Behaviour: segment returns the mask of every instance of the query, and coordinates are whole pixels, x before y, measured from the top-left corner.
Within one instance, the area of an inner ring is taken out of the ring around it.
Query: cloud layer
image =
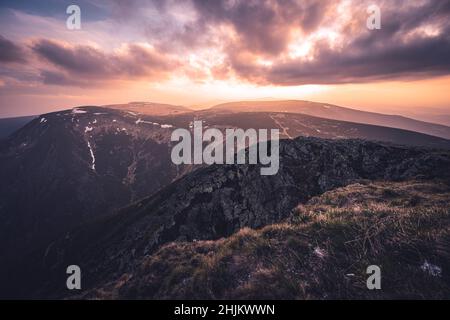
[[[41,39],[32,45],[32,50],[38,57],[43,59],[59,70],[57,71],[42,70],[42,75],[45,83],[50,84],[78,84],[83,83],[80,79],[87,81],[105,81],[119,79],[125,79],[144,78],[148,80],[154,79],[159,81],[165,78],[168,72],[172,71],[178,64],[175,59],[161,54],[151,48],[143,45],[131,44],[122,47],[119,52],[111,53],[106,53],[99,49],[91,46],[83,45],[73,46],[45,39]]]
[[[7,39],[0,35],[0,63],[16,63],[25,62],[26,58],[25,57],[25,52],[21,47],[21,46],[14,43],[14,42]]]
[[[118,1],[98,1],[95,6],[96,14],[82,27],[97,34],[98,44],[91,41],[84,43],[82,38],[70,42],[49,32],[47,37],[30,37],[16,41],[6,35],[0,36],[0,66],[8,77],[14,78],[14,63],[26,64],[35,71],[35,78],[46,84],[76,86],[83,86],[93,82],[106,83],[110,81],[135,79],[158,82],[171,77],[186,77],[194,81],[234,78],[256,84],[290,86],[309,84],[327,84],[356,83],[396,79],[419,79],[450,74],[450,0],[421,0],[404,2],[390,1],[377,1],[382,13],[382,30],[370,30],[366,29],[367,8],[372,2],[361,0],[322,1],[318,0],[217,0],[213,1],[195,0],[184,1],[164,0],[153,1],[133,0],[126,3]],[[50,18],[54,10],[33,6],[33,15]],[[10,8],[6,3],[0,10],[24,10],[27,8]],[[117,30],[119,40],[115,43],[114,34]]]

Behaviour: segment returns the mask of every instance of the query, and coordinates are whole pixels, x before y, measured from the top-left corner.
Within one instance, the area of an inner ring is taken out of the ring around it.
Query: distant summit
[[[299,113],[329,119],[376,125],[402,129],[423,133],[443,138],[450,139],[450,127],[444,125],[420,121],[402,116],[398,115],[392,115],[363,111],[339,106],[331,104],[307,101],[299,100],[282,100],[278,101],[243,101],[226,103],[217,105],[210,109],[215,110],[238,112],[276,112]]]
[[[148,115],[166,115],[184,113],[192,111],[192,110],[186,107],[182,106],[166,104],[149,102],[131,102],[127,104],[118,104],[106,105],[102,107],[117,109],[122,110],[127,110]]]

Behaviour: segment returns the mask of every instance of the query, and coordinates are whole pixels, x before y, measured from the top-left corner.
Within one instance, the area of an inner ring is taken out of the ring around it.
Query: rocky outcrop
[[[45,260],[47,268],[60,268],[70,261],[78,261],[87,274],[87,285],[91,286],[131,271],[142,257],[150,254],[163,244],[172,241],[189,241],[215,239],[228,236],[244,227],[257,228],[281,221],[288,216],[297,205],[329,190],[363,180],[398,181],[416,179],[449,181],[450,175],[445,169],[450,165],[450,153],[417,148],[398,147],[357,140],[332,141],[313,138],[300,138],[280,142],[280,170],[276,176],[260,176],[259,165],[243,165],[211,166],[194,171],[148,198],[122,210],[116,216],[83,227],[77,232],[71,233],[52,247]]]

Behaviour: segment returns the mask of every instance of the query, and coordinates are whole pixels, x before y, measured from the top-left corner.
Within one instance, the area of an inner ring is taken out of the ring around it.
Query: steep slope
[[[108,213],[135,200],[149,195],[170,183],[189,168],[174,166],[170,160],[170,126],[154,117],[145,117],[139,118],[126,112],[103,108],[89,107],[70,110],[43,115],[28,124],[0,145],[0,175],[2,179],[0,186],[0,254],[5,262],[5,255],[17,257],[17,251],[28,250],[30,244],[44,243],[66,229]]]
[[[224,110],[236,112],[276,112],[299,113],[329,119],[376,125],[380,126],[398,128],[418,132],[443,138],[450,139],[450,127],[444,125],[420,121],[397,115],[389,115],[352,109],[329,104],[297,100],[287,100],[283,101],[246,101],[221,104],[213,107],[212,110]]]
[[[446,184],[413,181],[407,182],[354,184],[327,192],[296,208],[286,221],[256,230],[245,228],[229,237],[214,241],[173,242],[164,246],[154,254],[143,258],[136,269],[111,282],[84,293],[80,298],[111,299],[447,299],[450,294],[450,188]],[[366,290],[367,275],[366,270],[369,265],[379,265],[382,273],[382,290]]]
[[[115,216],[84,226],[77,231],[66,234],[64,238],[54,243],[45,250],[45,255],[38,251],[24,266],[44,266],[38,273],[42,278],[38,279],[15,278],[12,274],[8,278],[25,287],[33,283],[44,291],[36,295],[51,296],[68,294],[64,289],[64,268],[69,264],[78,263],[84,271],[84,288],[92,288],[133,272],[139,265],[142,258],[150,254],[167,242],[218,239],[232,234],[245,227],[258,228],[281,221],[288,216],[295,207],[324,192],[365,179],[386,181],[418,179],[442,179],[448,184],[450,173],[445,170],[450,164],[450,152],[431,152],[425,149],[396,147],[355,140],[341,141],[330,141],[312,138],[300,138],[295,140],[282,141],[280,171],[276,176],[260,176],[258,166],[211,166],[197,170],[176,181],[153,196],[124,209]]]

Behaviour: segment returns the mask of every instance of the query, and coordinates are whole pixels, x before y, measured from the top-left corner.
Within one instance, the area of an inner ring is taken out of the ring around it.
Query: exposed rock
[[[47,258],[46,265],[50,268],[61,268],[69,261],[78,261],[86,273],[88,287],[132,271],[139,259],[152,253],[163,244],[173,241],[210,240],[228,236],[245,227],[258,228],[279,222],[288,217],[297,205],[325,192],[343,186],[365,180],[398,181],[417,179],[439,179],[448,183],[450,175],[445,169],[450,166],[450,153],[417,148],[396,147],[358,140],[331,141],[314,138],[300,138],[280,142],[280,169],[278,174],[273,176],[260,176],[258,165],[230,165],[205,167],[190,173],[154,195],[123,210],[115,216],[84,227],[67,239],[60,240],[50,251],[61,250],[65,258],[57,261]],[[54,279],[49,282],[51,292],[52,285]]]

